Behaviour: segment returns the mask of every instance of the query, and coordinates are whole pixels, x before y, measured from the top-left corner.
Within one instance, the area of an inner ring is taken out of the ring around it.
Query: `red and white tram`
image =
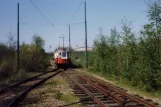
[[[69,53],[63,49],[58,49],[54,54],[54,62],[57,66],[58,67],[63,67],[70,64],[70,62]]]

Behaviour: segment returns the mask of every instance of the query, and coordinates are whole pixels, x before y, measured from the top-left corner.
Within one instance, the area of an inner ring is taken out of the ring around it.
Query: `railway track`
[[[66,76],[70,84],[70,85],[73,89],[74,94],[78,96],[80,99],[80,103],[81,101],[83,105],[87,107],[158,107],[160,106],[156,103],[155,103],[148,99],[147,100],[142,98],[141,98],[128,94],[123,90],[101,80],[94,77],[83,74],[76,72],[69,70],[71,71],[65,72],[63,72],[63,76]]]
[[[41,76],[55,71],[59,69],[56,69],[54,70],[45,71],[45,72],[35,76],[29,78],[25,80],[19,82],[7,87],[0,89],[0,95],[12,89],[21,85],[25,83],[33,80]]]
[[[48,71],[39,75],[35,76],[21,82],[15,84],[6,88],[2,89],[0,95],[0,107],[16,107],[19,103],[19,102],[23,100],[23,99],[27,94],[29,92],[33,89],[35,88],[49,79],[55,76],[61,72],[62,71],[64,70],[57,69],[57,70]]]

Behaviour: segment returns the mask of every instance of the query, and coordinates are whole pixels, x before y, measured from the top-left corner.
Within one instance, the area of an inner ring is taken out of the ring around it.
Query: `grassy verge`
[[[128,90],[126,91],[130,94],[137,95],[135,94],[142,96],[146,99],[151,99],[155,102],[159,103],[161,106],[161,91],[149,92],[142,90],[140,89],[142,88],[132,86],[131,83],[125,80],[119,80],[112,77],[110,77],[106,75],[104,75],[91,69],[86,69],[80,68],[82,69],[76,69],[77,71],[85,73],[88,75],[90,75],[96,77],[112,84],[116,86],[118,86],[126,90]]]
[[[52,85],[56,88],[50,90],[54,93],[53,94],[54,98],[63,102],[64,102],[64,105],[69,104],[71,104],[79,101],[79,98],[74,95],[68,84],[65,79],[61,76],[60,75],[54,78],[54,81],[48,82],[44,84],[46,85],[48,85],[52,86]],[[79,104],[75,105],[71,105],[68,107],[81,107],[81,105],[77,105]]]

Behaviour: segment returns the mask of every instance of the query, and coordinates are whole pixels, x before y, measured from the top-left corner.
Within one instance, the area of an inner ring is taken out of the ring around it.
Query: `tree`
[[[38,36],[34,35],[33,38],[33,43],[31,44],[27,44],[23,43],[20,47],[20,54],[21,52],[20,57],[21,67],[25,69],[26,71],[30,71],[39,69],[43,69],[44,67],[45,66],[46,66],[48,61],[46,61],[46,55],[44,51],[44,47],[43,49],[45,42],[40,36]]]
[[[158,1],[160,0],[156,1],[155,2],[150,4],[148,3],[149,8],[148,13],[149,20],[151,24],[155,24],[155,27],[157,31],[158,27],[161,27],[161,3]]]
[[[16,50],[16,42],[14,38],[15,36],[16,35],[11,32],[9,32],[8,41],[8,47],[12,50]]]
[[[43,49],[45,44],[45,42],[42,38],[42,37],[35,35],[33,37],[33,44],[37,46],[38,48]]]
[[[161,84],[161,82],[159,78],[161,77],[160,71],[161,55],[160,49],[161,49],[160,43],[161,30],[161,22],[160,18],[161,12],[161,4],[159,2],[155,1],[154,3],[149,4],[149,8],[148,13],[149,23],[145,25],[144,26],[143,30],[141,32],[142,36],[141,41],[142,51],[144,56],[143,57],[146,62],[143,64],[145,68],[149,70],[144,73],[146,80],[142,80],[150,87],[147,88],[155,89],[156,91],[157,87]]]
[[[115,76],[119,76],[120,78],[121,70],[121,52],[120,47],[121,49],[120,42],[120,35],[117,31],[115,26],[114,28],[111,29],[111,33],[110,40],[111,44],[113,44],[115,48],[114,47],[115,53],[113,57],[115,57],[115,62],[116,60],[115,65],[117,66],[117,70],[115,72]]]
[[[134,33],[132,33],[131,28],[131,22],[130,22],[125,18],[123,19],[122,20],[122,30],[123,30],[122,34],[123,44],[125,48],[125,54],[126,58],[125,56],[126,60],[125,58],[126,62],[126,71],[128,71],[131,65],[128,65],[132,63],[132,61],[131,63],[133,56],[134,58],[133,54],[132,56],[133,52],[135,53],[136,44],[135,43],[136,41]]]

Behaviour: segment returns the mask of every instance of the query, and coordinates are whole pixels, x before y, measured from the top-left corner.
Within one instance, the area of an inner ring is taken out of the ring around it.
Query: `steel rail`
[[[121,106],[123,106],[125,104],[125,100],[120,97],[115,95],[110,92],[111,91],[106,90],[97,84],[92,82],[91,80],[90,82],[90,79],[86,77],[82,76],[77,76],[81,79],[84,80],[90,85],[94,88],[100,91],[100,92],[106,96],[111,96],[113,100],[119,104]]]
[[[19,82],[7,87],[3,88],[0,90],[0,94],[4,93],[10,89],[14,88],[20,85],[30,81],[41,76],[51,72],[53,72],[59,69],[54,69],[56,70],[47,71],[38,75],[31,77],[25,80]]]
[[[136,97],[126,93],[123,91],[118,89],[111,85],[107,84],[103,81],[97,78],[85,75],[85,76],[89,78],[93,81],[98,83],[99,85],[107,88],[117,92],[118,93],[122,95],[127,97],[128,98],[133,100],[140,104],[141,104],[147,107],[157,107],[155,105],[148,102],[144,100],[140,99]]]
[[[109,107],[107,106],[103,103],[96,97],[86,88],[72,77],[67,74],[68,73],[65,73],[73,82],[87,94],[91,97],[94,101],[95,102],[101,107]]]
[[[43,79],[30,87],[29,87],[23,92],[14,100],[6,107],[16,107],[19,103],[19,102],[23,100],[23,99],[27,94],[28,93],[33,89],[35,88],[49,79],[55,76],[61,72],[63,70],[58,70],[57,72]]]

